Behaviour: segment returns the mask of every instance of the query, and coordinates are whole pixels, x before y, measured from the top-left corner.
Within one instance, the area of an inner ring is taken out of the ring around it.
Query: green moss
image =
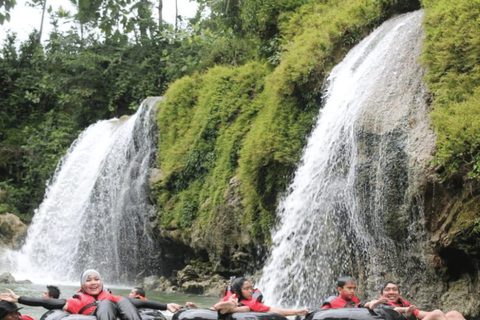
[[[426,9],[424,21],[426,35],[422,60],[428,68],[429,72],[426,78],[429,88],[433,95],[432,111],[432,120],[438,135],[436,163],[444,167],[446,176],[455,172],[462,167],[466,167],[472,178],[478,178],[480,174],[480,123],[479,119],[480,111],[480,22],[478,18],[480,13],[480,1],[461,0],[457,1],[429,1],[422,1]]]
[[[157,121],[160,127],[159,152],[159,166],[163,173],[163,179],[155,186],[158,196],[157,201],[162,213],[162,225],[170,227],[174,226],[184,230],[189,230],[196,219],[196,228],[204,229],[214,213],[215,206],[222,204],[225,200],[223,196],[229,181],[236,173],[239,154],[244,136],[250,129],[252,120],[256,117],[258,110],[257,98],[263,90],[265,76],[269,71],[265,64],[251,63],[239,68],[215,67],[205,74],[188,77],[176,82],[167,93],[165,102],[161,106]]]

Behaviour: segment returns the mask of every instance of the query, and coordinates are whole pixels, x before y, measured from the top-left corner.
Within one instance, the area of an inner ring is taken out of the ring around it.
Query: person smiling
[[[94,315],[100,320],[107,320],[116,319],[117,313],[120,312],[123,318],[129,320],[141,320],[141,316],[138,312],[137,308],[149,308],[163,310],[168,310],[175,313],[181,306],[174,303],[165,304],[149,300],[145,301],[136,299],[131,299],[113,295],[108,291],[103,289],[103,283],[100,275],[95,269],[88,269],[82,273],[80,278],[81,288],[72,298],[66,299],[45,299],[30,297],[18,296],[11,290],[7,289],[8,293],[0,294],[0,300],[32,306],[41,306],[49,310],[56,309],[61,309],[71,314]]]
[[[380,305],[386,305],[394,308],[395,311],[402,313],[409,317],[413,314],[417,319],[424,320],[465,320],[462,314],[457,311],[451,311],[445,314],[443,311],[437,309],[432,311],[425,311],[419,310],[416,306],[412,305],[400,295],[400,288],[394,281],[388,280],[382,286],[380,291],[381,297],[377,300],[373,300],[365,304],[366,307],[373,309]]]

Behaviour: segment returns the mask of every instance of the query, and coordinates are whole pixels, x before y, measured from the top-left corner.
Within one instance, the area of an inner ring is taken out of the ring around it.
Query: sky
[[[2,46],[8,30],[17,33],[17,39],[23,41],[27,39],[29,34],[35,29],[39,30],[41,18],[41,9],[33,8],[27,5],[27,0],[17,0],[17,3],[11,15],[10,22],[5,21],[3,26],[0,26],[0,46]],[[179,15],[186,17],[192,17],[195,15],[197,8],[197,3],[189,0],[178,0],[178,5]],[[174,23],[175,15],[175,0],[163,0],[163,19],[169,23]],[[47,7],[52,5],[53,11],[57,11],[61,5],[64,9],[75,13],[74,9],[69,0],[47,0]],[[44,30],[42,38],[42,41],[46,39],[48,34],[51,30],[50,19],[47,12],[46,14],[44,24]],[[70,26],[66,25],[60,30],[68,30]]]

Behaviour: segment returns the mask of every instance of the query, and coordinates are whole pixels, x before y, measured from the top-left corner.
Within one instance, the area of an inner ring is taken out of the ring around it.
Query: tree
[[[0,0],[0,24],[3,25],[4,21],[10,21],[10,12],[14,7],[16,4],[16,0]]]
[[[140,31],[141,39],[147,39],[147,30],[150,30],[151,35],[153,32],[152,28],[154,24],[152,17],[152,13],[151,9],[152,3],[147,0],[140,0],[131,7],[137,10],[137,21],[138,27]]]
[[[35,7],[40,7],[42,11],[41,20],[39,30],[37,43],[41,43],[41,39],[43,32],[44,17],[45,17],[46,6],[47,0],[32,0],[32,6]]]

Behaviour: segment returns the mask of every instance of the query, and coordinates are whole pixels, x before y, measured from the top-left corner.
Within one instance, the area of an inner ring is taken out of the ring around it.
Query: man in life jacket
[[[140,287],[134,287],[131,291],[128,296],[133,299],[147,300],[145,291]]]
[[[343,308],[357,307],[360,303],[359,299],[355,296],[356,290],[356,282],[354,278],[350,277],[340,277],[337,282],[337,287],[338,295],[330,297],[325,300],[322,305],[322,309]]]

